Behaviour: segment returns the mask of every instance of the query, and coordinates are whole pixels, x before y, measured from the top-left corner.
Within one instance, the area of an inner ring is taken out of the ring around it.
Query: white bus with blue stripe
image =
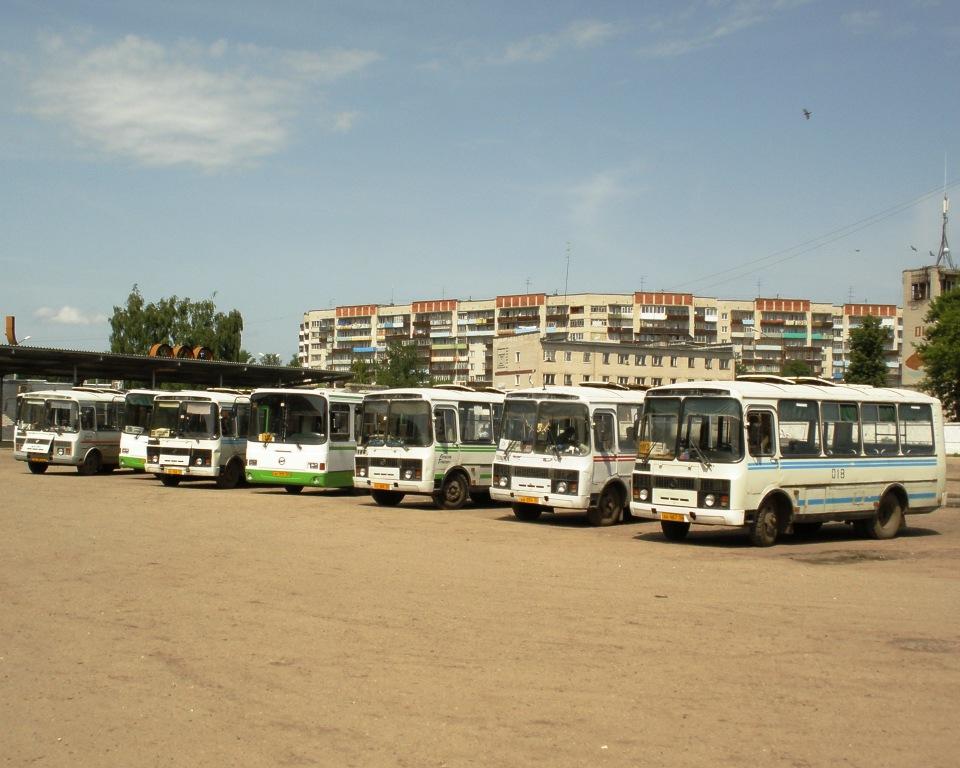
[[[639,427],[638,454],[633,476],[631,510],[636,517],[659,520],[667,540],[685,539],[691,524],[745,526],[754,545],[771,546],[783,533],[812,534],[828,521],[850,522],[863,537],[892,539],[903,528],[907,514],[929,513],[947,504],[942,408],[938,399],[909,390],[855,385],[836,385],[822,380],[754,376],[731,382],[693,382],[657,387],[647,392]]]

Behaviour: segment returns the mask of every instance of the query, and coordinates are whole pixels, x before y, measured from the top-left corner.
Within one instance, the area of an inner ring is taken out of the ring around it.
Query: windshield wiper
[[[712,469],[712,464],[695,441],[690,441],[689,446],[697,456],[698,460],[703,467],[708,470]]]

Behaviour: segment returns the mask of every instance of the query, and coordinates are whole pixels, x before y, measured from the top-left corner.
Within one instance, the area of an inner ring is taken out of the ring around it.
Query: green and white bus
[[[850,522],[861,535],[878,539],[894,538],[905,524],[905,515],[931,512],[947,504],[942,408],[938,399],[909,390],[773,377],[746,377],[732,382],[693,382],[663,386],[648,390],[641,419],[631,507],[634,516],[659,520],[666,539],[683,540],[692,524],[742,526],[757,546],[770,546],[784,533],[812,533],[827,521]]]
[[[143,473],[146,460],[146,448],[149,437],[148,429],[153,409],[153,403],[155,396],[162,393],[156,390],[135,389],[126,391],[124,397],[124,406],[122,420],[122,433],[120,439],[120,446],[119,465]]]
[[[392,389],[366,395],[363,400],[361,421],[355,460],[354,487],[370,491],[375,503],[386,506],[395,506],[408,494],[431,496],[438,508],[459,509],[469,498],[478,503],[489,498],[491,468],[496,447],[496,434],[502,410],[504,394],[451,385],[432,388]]]
[[[345,390],[317,388],[260,388],[251,393],[251,415],[246,451],[246,479],[251,484],[280,485],[289,493],[299,493],[305,488],[353,488],[355,431],[363,394]]]

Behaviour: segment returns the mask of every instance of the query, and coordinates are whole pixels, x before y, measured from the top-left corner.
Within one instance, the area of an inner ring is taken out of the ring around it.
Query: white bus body
[[[149,437],[148,430],[153,408],[154,397],[162,392],[154,390],[135,389],[126,391],[124,398],[124,406],[120,444],[119,465],[140,472],[144,471],[146,459],[146,448]]]
[[[431,495],[437,506],[447,509],[461,508],[468,497],[478,501],[487,497],[491,480],[491,467],[496,446],[495,436],[503,401],[503,394],[437,387],[384,390],[364,396],[355,462],[354,486],[371,492],[377,504],[389,506],[397,505],[406,494]]]
[[[111,471],[117,467],[119,460],[121,415],[123,407],[123,394],[117,391],[93,387],[76,387],[69,389],[27,392],[17,396],[17,413],[14,437],[14,456],[17,460],[26,461],[31,471],[37,474],[44,473],[49,465],[76,466],[80,474],[91,475],[101,471]]]
[[[673,541],[685,538],[691,524],[746,526],[754,544],[768,547],[783,533],[811,533],[828,521],[850,521],[861,535],[883,539],[894,537],[904,523],[905,514],[932,512],[947,503],[942,412],[938,399],[907,390],[821,383],[798,383],[781,379],[764,381],[694,382],[664,386],[648,391],[641,420],[631,511],[635,516],[660,520],[664,535]]]
[[[544,511],[585,513],[592,525],[610,525],[620,521],[630,499],[630,482],[636,451],[635,428],[644,398],[644,392],[604,386],[552,386],[511,392],[506,395],[500,437],[494,463],[491,495],[493,499],[510,503],[517,519],[536,520]]]
[[[363,394],[342,390],[317,388],[305,389],[260,388],[251,394],[251,414],[246,453],[246,478],[249,483],[283,486],[289,493],[300,493],[304,487],[325,488],[353,488],[353,482],[356,422]]]
[[[155,396],[150,425],[145,471],[157,474],[164,485],[175,486],[185,479],[215,479],[219,488],[234,488],[243,478],[250,402],[247,394],[226,390],[168,392]]]

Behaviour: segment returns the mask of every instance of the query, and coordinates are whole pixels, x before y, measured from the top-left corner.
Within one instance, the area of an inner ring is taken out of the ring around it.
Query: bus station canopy
[[[64,378],[75,384],[92,379],[122,380],[126,386],[135,384],[152,388],[165,383],[187,384],[196,386],[250,388],[270,386],[296,386],[328,384],[349,379],[351,374],[317,369],[180,358],[66,350],[17,345],[0,345],[0,376],[15,374],[31,378]]]

